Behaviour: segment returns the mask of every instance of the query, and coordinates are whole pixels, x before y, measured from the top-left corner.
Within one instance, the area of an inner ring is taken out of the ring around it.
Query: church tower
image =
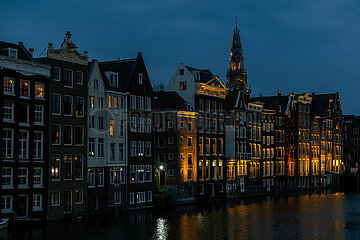
[[[246,91],[247,89],[247,74],[244,63],[243,52],[240,36],[240,32],[237,26],[237,15],[236,17],[236,26],[233,32],[233,37],[231,50],[230,57],[230,65],[227,72],[227,88],[230,90],[239,90]]]

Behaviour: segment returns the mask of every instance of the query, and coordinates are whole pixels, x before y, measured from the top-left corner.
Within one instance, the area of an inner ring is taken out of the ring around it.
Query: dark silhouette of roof
[[[133,59],[128,59],[112,61],[103,62],[99,62],[99,67],[102,74],[102,76],[107,85],[107,87],[111,88],[108,83],[108,80],[104,73],[108,71],[119,73],[118,74],[119,89],[127,89],[131,79],[132,73],[135,67],[137,60],[137,58],[131,58]]]
[[[202,70],[188,66],[186,66],[187,69],[192,72],[193,71],[199,71],[200,77],[200,79],[195,78],[197,82],[200,82],[205,83],[211,80],[211,79],[215,77],[211,72],[210,70],[204,69]]]
[[[331,109],[335,107],[335,105],[337,98],[338,93],[333,93],[329,94],[325,94],[311,95],[312,99],[312,101],[313,111],[317,114],[321,116],[326,116],[327,111],[329,108]],[[329,100],[332,99],[334,100],[329,104]]]
[[[258,97],[254,97],[250,99],[250,102],[260,102],[264,104],[264,106],[263,104],[264,109],[269,109],[278,111],[279,109],[279,104],[281,107],[282,112],[285,111],[289,100],[289,96],[287,95],[283,95],[285,96],[270,96]]]
[[[187,105],[185,100],[176,92],[172,91],[173,92],[156,92],[155,95],[157,97],[156,104],[156,110],[161,111],[175,110],[182,111],[180,110],[186,111],[187,109]]]
[[[20,42],[18,44],[1,41],[0,42],[0,55],[7,56],[8,56],[8,50],[6,49],[10,48],[17,49],[17,59],[25,60],[35,62],[37,62],[31,55],[29,51],[27,49],[23,44],[24,43]]]

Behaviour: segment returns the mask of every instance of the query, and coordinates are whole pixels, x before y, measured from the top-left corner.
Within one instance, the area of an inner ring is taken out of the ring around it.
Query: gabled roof
[[[118,76],[119,86],[124,89],[127,89],[131,79],[132,73],[135,67],[137,61],[136,57],[132,59],[128,59],[111,61],[103,62],[99,62],[99,66],[103,76],[104,80],[108,85],[108,80],[106,76],[105,77],[105,72],[109,71],[118,73]]]
[[[26,47],[24,46],[22,42],[19,42],[18,44],[1,41],[0,42],[0,55],[7,56],[8,56],[8,50],[6,49],[10,48],[17,49],[17,58],[20,59],[29,61],[36,62],[35,60],[28,51]]]
[[[176,92],[156,92],[155,95],[157,97],[156,104],[156,110],[161,111],[177,110],[186,111],[187,109],[187,105],[185,100]]]

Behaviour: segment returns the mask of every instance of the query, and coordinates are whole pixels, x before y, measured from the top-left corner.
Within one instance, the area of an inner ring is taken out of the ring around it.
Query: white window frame
[[[39,167],[34,167],[33,180],[33,187],[35,188],[39,188],[43,187],[43,168]],[[36,174],[35,176],[35,169],[40,169],[40,174]],[[40,178],[40,183],[35,183],[35,178]]]
[[[3,179],[8,178],[10,179],[9,184],[4,185],[4,181],[2,181],[2,188],[5,189],[13,188],[13,176],[14,176],[13,172],[13,168],[9,167],[3,167],[2,170],[2,179],[5,180]],[[4,175],[4,170],[10,170],[10,174],[8,174],[8,173]]]
[[[8,77],[4,77],[3,93],[6,95],[14,95],[14,91],[15,79],[13,78]],[[12,82],[12,84],[7,86],[5,86],[5,83],[8,81],[6,80],[11,80]],[[5,88],[11,88],[11,91],[5,91]]]
[[[14,102],[10,101],[4,101],[3,104],[3,122],[14,122]],[[10,115],[10,118],[6,117],[5,119],[5,114],[6,116]],[[6,104],[10,104],[10,106],[9,106]]]
[[[35,211],[42,211],[43,209],[43,199],[42,194],[33,194],[33,206],[32,210]]]
[[[11,195],[2,195],[2,202],[4,202],[4,205],[6,208],[5,208],[0,211],[4,214],[8,213],[12,213],[13,211],[13,196]],[[8,204],[9,206],[9,208],[7,208],[7,206]]]
[[[58,69],[58,79],[55,78],[55,74],[53,72],[53,80],[56,81],[60,81],[61,79],[61,69],[58,67],[54,67],[54,71],[56,69]]]
[[[34,125],[44,125],[44,106],[42,105],[35,105],[34,112]],[[37,118],[40,116],[41,120],[42,121],[36,121],[39,119]],[[38,115],[40,115],[38,117],[37,115]]]
[[[35,160],[39,160],[43,159],[43,144],[44,136],[42,131],[34,131],[34,139],[35,147],[34,152],[35,150],[34,158]],[[39,139],[36,138],[37,134],[40,134],[41,138]],[[40,154],[37,153],[40,152]]]
[[[19,130],[19,159],[24,160],[29,159],[29,131],[25,130]],[[26,138],[20,138],[21,133],[25,133],[26,134]]]
[[[35,82],[35,88],[34,86],[35,91],[35,95],[34,93],[35,99],[40,99],[44,100],[45,98],[45,84],[40,82]],[[37,87],[38,85],[42,85],[42,97],[40,97],[36,96]]]

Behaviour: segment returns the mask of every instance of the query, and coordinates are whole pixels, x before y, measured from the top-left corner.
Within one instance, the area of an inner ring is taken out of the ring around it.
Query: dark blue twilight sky
[[[339,91],[344,113],[360,114],[359,104],[360,74],[360,0],[243,0],[223,1],[201,0],[94,0],[28,1],[0,0],[0,40],[14,42],[23,41],[27,47],[35,47],[35,56],[39,55],[49,42],[53,42],[58,48],[64,37],[64,33],[68,30],[73,34],[73,39],[81,51],[88,50],[90,58],[105,60],[135,57],[138,51],[142,51],[152,83],[168,82],[180,61],[193,67],[210,69],[224,82],[227,67],[229,63],[229,53],[233,29],[235,24],[235,12],[239,12],[239,23],[248,73],[248,80],[254,96],[275,94],[278,89],[284,93],[295,92],[310,92],[322,93]]]

